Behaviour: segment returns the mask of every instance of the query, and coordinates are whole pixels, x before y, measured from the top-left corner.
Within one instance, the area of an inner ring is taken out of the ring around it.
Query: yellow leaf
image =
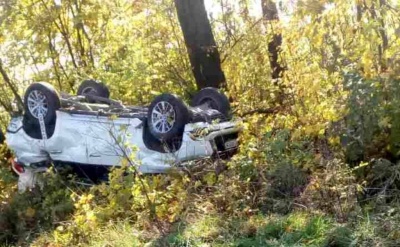
[[[29,218],[31,218],[35,216],[35,209],[34,209],[30,207],[28,207],[25,212],[25,216]]]

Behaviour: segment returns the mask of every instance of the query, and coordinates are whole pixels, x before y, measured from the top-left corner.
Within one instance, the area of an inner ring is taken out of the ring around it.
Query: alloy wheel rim
[[[34,90],[29,93],[27,100],[28,102],[28,109],[32,116],[38,119],[41,114],[44,118],[47,115],[48,111],[48,101],[46,96],[41,91],[37,90]]]
[[[176,116],[175,111],[172,105],[169,103],[165,101],[161,101],[156,104],[152,111],[151,118],[152,125],[157,133],[159,133],[163,134],[168,132],[172,129],[174,125],[176,120]]]

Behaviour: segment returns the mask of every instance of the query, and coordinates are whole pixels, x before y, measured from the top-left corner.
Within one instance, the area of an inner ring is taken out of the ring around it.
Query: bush
[[[365,79],[358,74],[354,73],[347,73],[344,78],[345,89],[349,91],[349,95],[347,104],[348,112],[345,117],[345,129],[343,129],[341,138],[346,150],[346,156],[349,163],[355,165],[362,161],[368,161],[374,158],[386,157],[387,158],[398,158],[400,154],[400,111],[398,106],[400,105],[400,81],[392,78],[386,78]]]
[[[363,200],[362,198],[363,205],[368,204],[374,203],[375,206],[384,205],[391,202],[395,202],[400,200],[400,196],[398,192],[400,189],[400,163],[398,162],[395,164],[386,159],[380,158],[382,159],[375,159],[370,162],[366,163],[366,162],[357,167],[355,167],[354,171],[358,179],[363,185]]]
[[[268,195],[269,195],[275,198],[286,198],[299,196],[303,190],[308,181],[307,175],[304,171],[297,167],[291,164],[282,164],[274,169],[273,171],[266,175],[270,182],[270,187],[267,189],[269,190]]]
[[[306,207],[310,210],[321,210],[334,215],[340,221],[346,221],[351,214],[357,212],[358,208],[358,185],[351,169],[339,159],[335,159],[327,162],[324,169],[313,174],[310,181],[298,202]]]
[[[120,168],[114,168],[109,175],[109,183],[92,186],[89,190],[82,193],[75,192],[71,194],[69,199],[74,202],[74,211],[68,223],[56,228],[51,235],[40,241],[47,243],[54,243],[66,245],[88,244],[93,240],[92,233],[100,229],[104,229],[109,223],[124,221],[137,229],[144,230],[158,234],[164,231],[165,225],[175,221],[179,218],[180,214],[185,208],[186,198],[186,189],[187,177],[182,173],[172,173],[169,175],[140,175],[130,169],[132,167],[124,166]]]
[[[35,235],[53,228],[55,224],[68,218],[73,211],[73,205],[70,197],[71,193],[69,187],[71,184],[65,183],[63,178],[56,174],[48,172],[45,176],[43,189],[39,188],[20,194],[16,189],[16,181],[14,178],[13,182],[5,184],[6,190],[1,190],[1,196],[7,198],[0,206],[0,227],[1,225],[0,241],[10,243],[16,242],[20,244],[30,241],[35,238]],[[4,168],[0,168],[0,173],[6,173],[10,177],[11,171],[4,171]],[[5,181],[0,178],[0,184]]]

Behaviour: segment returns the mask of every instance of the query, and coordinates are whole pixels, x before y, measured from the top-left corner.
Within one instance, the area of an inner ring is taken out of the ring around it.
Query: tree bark
[[[278,79],[282,77],[284,71],[284,67],[279,63],[279,57],[281,50],[282,41],[282,37],[281,33],[274,33],[272,39],[268,44],[268,48],[270,65],[272,72],[272,78],[276,83]],[[265,22],[269,23],[275,21],[279,21],[278,11],[275,2],[271,0],[262,0],[262,10]]]
[[[198,88],[213,87],[219,88],[225,86],[225,76],[222,70],[220,57],[207,14],[204,3],[204,0],[174,0],[180,24],[183,34],[189,57],[192,69],[196,82]]]

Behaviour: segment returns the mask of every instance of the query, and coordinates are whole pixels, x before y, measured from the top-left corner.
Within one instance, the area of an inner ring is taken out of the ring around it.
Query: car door
[[[130,157],[133,151],[133,147],[141,146],[138,142],[138,136],[141,137],[138,126],[141,126],[141,120],[134,118],[118,118],[116,119],[105,117],[92,119],[90,126],[87,127],[88,157],[89,164],[98,165],[105,165],[109,166],[120,165],[123,158]]]

